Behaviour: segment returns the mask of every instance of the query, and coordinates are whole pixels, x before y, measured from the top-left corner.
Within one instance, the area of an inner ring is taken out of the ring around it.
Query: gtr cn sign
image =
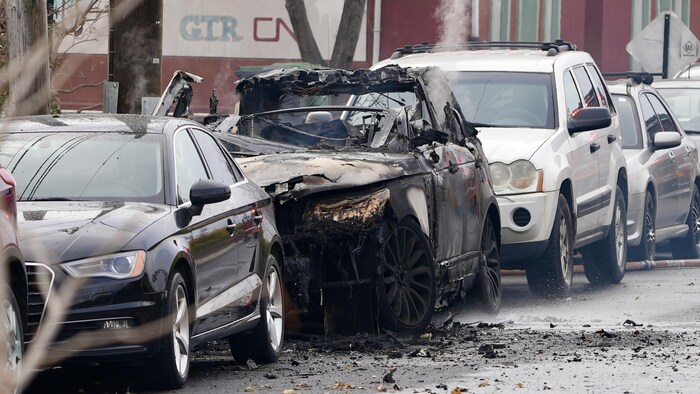
[[[673,76],[689,64],[696,62],[700,53],[698,48],[700,44],[697,38],[679,18],[671,11],[663,11],[652,21],[632,40],[626,45],[626,50],[635,60],[639,62],[646,71],[653,73],[662,73],[663,69],[664,36],[665,16],[669,15],[668,48],[668,76]]]

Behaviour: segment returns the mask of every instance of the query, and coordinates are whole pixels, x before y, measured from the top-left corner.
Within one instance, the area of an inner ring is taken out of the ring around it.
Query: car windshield
[[[540,73],[533,73],[475,72],[448,72],[452,89],[467,120],[473,123],[478,123],[501,127],[520,127],[553,129],[555,125],[552,86],[550,74]]]
[[[379,132],[387,121],[389,112],[381,108],[333,106],[311,107],[295,108],[259,113],[242,117],[237,130],[238,135],[261,138],[272,142],[311,149],[329,149],[353,146],[369,143],[373,146],[383,144],[386,138],[382,139]]]
[[[668,104],[679,122],[685,131],[691,133],[700,133],[700,89],[684,88],[657,88]]]
[[[3,133],[0,137],[0,163],[11,171],[17,183],[17,199],[21,201],[40,200],[120,201],[164,202],[163,162],[160,136],[125,133],[80,133],[76,132],[44,133]]]
[[[632,100],[629,96],[613,94],[614,105],[620,116],[620,123],[622,138],[622,144],[623,148],[641,148],[642,146],[639,123],[633,104]]]

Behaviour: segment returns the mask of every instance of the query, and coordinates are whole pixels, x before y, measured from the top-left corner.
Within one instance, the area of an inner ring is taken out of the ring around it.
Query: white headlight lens
[[[509,182],[511,177],[509,167],[502,163],[496,162],[490,164],[489,168],[491,176],[492,186],[493,184],[494,189],[499,190],[503,189],[507,186]]]
[[[537,179],[537,172],[534,166],[530,161],[524,160],[518,160],[510,164],[511,180],[510,178],[509,186],[515,190],[521,190],[530,188],[534,184]]]
[[[85,259],[62,264],[62,268],[71,276],[76,278],[99,277],[103,277],[115,279],[121,279],[137,277],[143,273],[145,265],[145,251],[133,251],[116,254]]]

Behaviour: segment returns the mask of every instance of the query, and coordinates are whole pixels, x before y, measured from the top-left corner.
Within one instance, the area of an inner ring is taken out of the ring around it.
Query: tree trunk
[[[349,69],[351,67],[362,24],[366,0],[345,0],[332,55],[330,65],[333,68]]]
[[[4,106],[5,113],[9,116],[48,114],[50,110],[50,84],[47,9],[45,0],[5,0],[7,21],[9,73],[9,96]]]
[[[161,81],[162,33],[161,29],[162,13],[162,0],[136,0],[127,16],[122,18],[110,12],[110,25],[114,30],[114,80],[119,83],[119,94],[117,108],[117,112],[124,113],[141,113],[141,97],[158,97],[162,94]],[[134,3],[134,0],[111,0],[112,11],[126,3]]]
[[[309,63],[317,65],[327,65],[319,50],[311,29],[307,14],[305,5],[303,0],[285,0],[285,4],[296,38],[302,59]]]

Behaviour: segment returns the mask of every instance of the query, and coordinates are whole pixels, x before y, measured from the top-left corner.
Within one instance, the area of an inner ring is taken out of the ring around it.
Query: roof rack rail
[[[471,41],[458,43],[442,44],[433,44],[426,42],[414,45],[406,45],[396,49],[390,58],[395,59],[409,54],[418,53],[423,53],[437,51],[464,50],[465,49],[488,49],[492,48],[519,49],[527,48],[532,49],[539,49],[547,52],[547,56],[554,56],[560,52],[577,50],[577,46],[572,43],[558,39],[552,42],[522,41]]]
[[[611,72],[603,73],[603,77],[622,77],[626,78],[630,80],[635,84],[642,84],[651,85],[654,80],[654,76],[663,76],[663,74],[661,73],[640,72],[634,71],[629,71],[627,72]]]

